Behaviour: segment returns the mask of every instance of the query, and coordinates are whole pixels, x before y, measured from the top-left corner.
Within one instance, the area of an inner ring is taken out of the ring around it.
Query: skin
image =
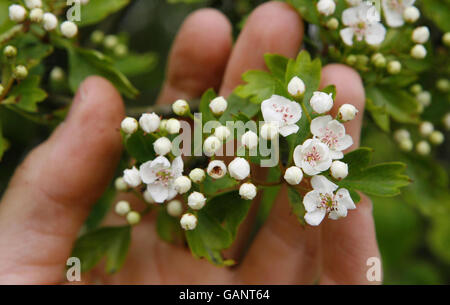
[[[99,77],[90,77],[84,81],[75,97],[69,116],[47,141],[32,151],[16,172],[0,204],[0,283],[37,284],[63,283],[65,265],[79,230],[93,205],[111,179],[121,153],[121,140],[118,128],[124,116],[124,107],[121,97],[110,83]],[[154,225],[155,215],[148,214],[133,231],[132,242],[126,263],[120,272],[112,276],[104,275],[101,269],[83,275],[83,283],[133,284],[366,284],[367,263],[368,257],[380,257],[376,240],[370,200],[366,198],[345,218],[335,221],[326,220],[318,227],[301,227],[288,206],[286,189],[283,189],[268,220],[259,232],[238,266],[231,268],[218,268],[203,260],[194,259],[186,248],[165,243],[158,239]],[[265,69],[263,53],[276,53],[291,57],[296,56],[302,42],[303,24],[297,13],[284,3],[272,2],[260,6],[251,15],[234,47],[232,43],[230,22],[219,12],[211,9],[202,9],[190,15],[182,26],[171,51],[166,80],[157,103],[170,103],[179,98],[195,98],[212,86],[226,97],[241,81],[241,74],[250,69]],[[349,67],[334,64],[324,67],[321,86],[336,85],[338,94],[335,103],[334,114],[342,103],[353,103],[360,111],[356,119],[346,124],[347,132],[353,136],[355,143],[351,149],[358,147],[365,98],[363,86],[358,74]],[[248,231],[252,217],[240,229],[236,244],[228,253],[235,258],[242,250],[242,244],[247,241]],[[123,223],[124,219],[110,214],[106,223]]]

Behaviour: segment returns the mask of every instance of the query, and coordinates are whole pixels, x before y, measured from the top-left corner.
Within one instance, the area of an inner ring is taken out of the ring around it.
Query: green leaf
[[[202,122],[205,123],[209,121],[215,121],[216,119],[209,106],[210,102],[215,98],[217,97],[216,93],[215,93],[214,89],[209,89],[202,95],[199,107],[199,111],[201,112],[202,116]]]
[[[69,84],[72,91],[75,93],[82,81],[89,76],[96,75],[104,77],[114,84],[116,88],[128,98],[135,98],[139,92],[121,72],[115,68],[112,60],[101,53],[97,51],[84,49],[65,44],[69,54]]]
[[[221,178],[216,180],[207,175],[205,181],[203,182],[204,188],[204,193],[207,195],[214,195],[218,192],[235,186],[239,183],[234,179],[227,175]]]
[[[90,232],[80,237],[76,242],[71,256],[79,258],[81,262],[81,268],[83,272],[90,271],[102,258],[106,256],[106,264],[105,268],[106,272],[111,273],[117,272],[124,263],[131,239],[131,230],[130,226],[123,226],[121,227],[105,227]]]
[[[38,110],[37,103],[41,102],[47,98],[47,93],[39,87],[40,81],[40,76],[28,76],[25,80],[21,81],[18,85],[14,86],[10,92],[7,99],[2,104],[12,104],[13,107],[17,107],[25,111],[31,112],[35,112]]]
[[[283,90],[283,84],[272,76],[269,72],[254,70],[244,73],[242,77],[246,84],[237,87],[234,91],[234,93],[243,98],[250,98],[251,103],[259,104],[270,97],[275,94],[280,94]]]
[[[265,63],[273,77],[284,82],[285,78],[285,73],[287,66],[288,62],[288,58],[285,57],[277,54],[269,54],[269,53],[264,55]]]
[[[99,227],[101,223],[107,214],[114,200],[116,195],[116,191],[114,187],[109,187],[103,194],[102,196],[93,207],[85,223],[85,228],[87,231],[91,231]]]
[[[303,203],[303,198],[295,188],[289,185],[288,190],[288,194],[289,202],[292,208],[293,212],[297,217],[299,221],[302,225],[306,225],[304,218],[305,213],[306,213]]]
[[[286,2],[290,3],[291,5],[295,7],[303,18],[309,23],[316,24],[317,26],[320,22],[320,16],[317,10],[315,1],[307,0],[287,0]]]
[[[260,106],[256,104],[252,103],[247,99],[239,97],[237,94],[232,93],[227,99],[228,103],[227,111],[221,116],[220,121],[222,124],[226,124],[227,121],[235,121],[239,118],[241,114],[248,118],[253,118],[258,114],[260,110]]]
[[[9,147],[9,143],[3,136],[3,130],[1,122],[0,123],[0,162],[5,152]]]
[[[16,64],[21,64],[26,66],[29,70],[33,67],[37,65],[45,58],[50,55],[53,51],[53,46],[49,44],[42,43],[40,39],[34,35],[30,33],[19,35],[14,39],[9,42],[9,44],[13,45],[19,50],[16,59]]]
[[[131,53],[125,57],[115,61],[115,66],[118,70],[124,74],[129,77],[147,73],[153,69],[157,64],[158,59],[156,53],[135,54]]]
[[[171,243],[182,240],[182,230],[180,226],[179,219],[171,216],[167,213],[167,209],[163,206],[158,213],[156,224],[156,230],[160,238],[165,241]]]
[[[430,19],[434,21],[439,28],[444,32],[450,32],[450,1],[446,0],[427,0],[425,1],[420,1],[422,9],[425,16]]]
[[[129,4],[130,0],[90,0],[88,4],[81,6],[81,21],[77,23],[81,27],[94,24],[99,22],[104,19],[108,16],[120,10],[124,7]]]
[[[142,163],[147,161],[152,160],[156,157],[153,147],[153,142],[154,144],[155,138],[150,134],[146,134],[140,129],[134,133],[130,135],[124,135],[124,145],[129,155],[136,159],[137,161]]]
[[[390,120],[389,115],[386,111],[385,106],[376,106],[370,98],[369,98],[367,99],[366,100],[366,107],[375,122],[383,131],[388,132],[390,131]]]
[[[404,163],[397,162],[383,163],[371,166],[369,166],[371,159],[372,150],[368,148],[361,148],[345,155],[342,161],[348,164],[349,170],[349,175],[344,179],[336,183],[341,187],[356,191],[361,191],[369,195],[372,195],[384,197],[390,197],[400,194],[400,188],[409,185],[410,181],[409,177],[404,174],[406,167]]]

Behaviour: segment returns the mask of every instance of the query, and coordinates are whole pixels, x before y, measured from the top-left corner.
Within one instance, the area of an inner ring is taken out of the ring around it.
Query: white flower
[[[126,216],[127,222],[131,225],[136,225],[140,222],[141,218],[141,217],[139,213],[135,211],[130,211]]]
[[[223,141],[227,139],[230,135],[231,133],[229,128],[225,126],[217,126],[219,127],[215,128],[214,134],[219,140]]]
[[[419,131],[421,135],[426,137],[427,136],[431,135],[431,134],[434,130],[434,125],[430,122],[422,122],[419,126]]]
[[[339,161],[333,161],[333,162],[330,168],[331,175],[336,179],[341,180],[347,177],[348,175],[348,166],[346,163]]]
[[[225,176],[227,172],[227,168],[224,162],[220,160],[214,160],[210,162],[207,168],[207,172],[209,176],[210,176],[214,179],[219,179]]]
[[[30,19],[32,22],[39,23],[43,20],[43,16],[44,14],[43,10],[39,8],[34,8],[36,9],[32,9],[30,13]]]
[[[197,217],[194,215],[189,213],[182,215],[180,222],[181,227],[185,230],[193,230],[196,228],[197,224]]]
[[[131,210],[130,205],[127,201],[120,201],[116,204],[115,209],[115,211],[118,215],[123,216],[127,215],[130,211]]]
[[[64,36],[68,38],[72,38],[76,36],[78,32],[78,28],[76,24],[70,21],[66,21],[62,23],[60,27],[61,31],[61,32]]]
[[[313,110],[318,113],[321,114],[329,112],[333,106],[333,104],[332,93],[327,93],[316,91],[318,92],[314,92],[312,97],[310,101],[310,104]]]
[[[403,129],[398,129],[400,130],[396,130],[393,135],[395,140],[400,143],[402,141],[406,139],[410,139],[410,134],[407,130]]]
[[[123,174],[123,178],[125,182],[126,182],[128,186],[134,188],[138,186],[142,183],[139,171],[134,165],[133,168],[124,170]]]
[[[443,143],[445,138],[442,132],[438,131],[434,131],[430,134],[429,138],[430,142],[435,145],[439,145]]]
[[[335,12],[336,6],[335,2],[332,0],[320,0],[317,4],[316,6],[319,13],[326,16],[330,16],[331,15]]]
[[[220,96],[212,100],[209,105],[210,108],[214,115],[221,115],[226,111],[228,103],[224,97]]]
[[[258,137],[256,133],[252,131],[248,131],[242,135],[241,140],[242,144],[248,149],[250,150],[255,149],[258,145]]]
[[[46,31],[52,31],[57,28],[58,22],[58,21],[55,15],[51,13],[45,13],[43,17],[43,26]]]
[[[29,9],[40,8],[42,7],[42,0],[25,0],[25,4]]]
[[[388,73],[394,75],[400,73],[402,69],[402,66],[400,62],[398,61],[390,61],[387,66],[387,69]]]
[[[431,150],[430,144],[426,141],[419,141],[421,142],[417,143],[416,148],[417,153],[424,156],[429,154]]]
[[[368,45],[379,45],[384,41],[386,33],[386,29],[380,22],[380,17],[379,13],[374,6],[365,2],[356,7],[352,7],[344,10],[342,17],[342,23],[348,27],[340,30],[340,35],[346,45],[352,46],[354,36],[359,41],[365,40]]]
[[[334,193],[338,188],[338,186],[331,182],[323,176],[315,176],[311,179],[311,183],[313,190],[306,194],[303,200],[303,202],[306,211],[305,220],[310,226],[318,226],[322,221],[327,213],[329,213],[329,218],[335,220],[347,216],[347,210],[355,209],[356,207],[352,199],[351,198],[348,190],[343,188],[339,189],[336,193]]]
[[[450,130],[450,113],[448,113],[444,116],[443,121],[444,125],[447,130]]]
[[[387,24],[391,27],[399,27],[404,25],[404,21],[403,16],[406,9],[414,5],[415,0],[382,0],[382,4]]]
[[[141,165],[139,170],[142,181],[147,185],[147,189],[155,202],[160,203],[164,202],[164,201],[173,199],[177,194],[175,187],[174,181],[183,174],[183,161],[180,156],[175,158],[171,165],[168,159],[162,156],[160,156]]]
[[[346,3],[350,6],[356,6],[360,4],[361,4],[362,0],[346,0]]]
[[[305,92],[306,88],[304,83],[303,80],[296,76],[295,75],[290,81],[287,88],[288,88],[288,90],[289,94],[295,97],[301,97]]]
[[[284,138],[299,131],[299,127],[296,123],[300,120],[302,115],[302,111],[301,106],[297,103],[278,95],[273,95],[272,97],[262,102],[261,109],[265,123],[278,123],[279,132]]]
[[[297,166],[294,166],[290,167],[285,171],[284,178],[290,185],[297,185],[300,183],[303,178],[303,174],[302,170],[298,167]]]
[[[302,144],[304,145],[299,145],[295,148],[293,157],[296,166],[300,167],[307,175],[315,175],[327,170],[330,168],[332,161],[330,153],[329,147],[317,139],[308,139]]]
[[[198,192],[192,192],[188,197],[188,206],[194,210],[198,210],[202,209],[205,205],[206,203],[206,199],[204,195],[202,193]]]
[[[128,189],[128,185],[125,181],[123,177],[118,177],[115,181],[114,183],[115,187],[116,190],[120,192],[126,191]]]
[[[417,21],[420,17],[420,12],[418,8],[414,6],[409,6],[411,7],[406,8],[403,13],[403,18],[406,22],[411,23],[413,23]]]
[[[189,175],[190,179],[195,183],[199,184],[200,183],[205,179],[206,175],[203,169],[197,168],[196,168],[192,170],[191,171]]]
[[[154,150],[157,155],[163,156],[167,154],[171,151],[172,147],[172,144],[170,140],[166,137],[161,137],[154,142],[153,145]]]
[[[416,59],[421,59],[425,58],[427,54],[427,50],[426,49],[423,45],[419,44],[416,44],[411,50],[411,56]]]
[[[269,123],[265,123],[261,126],[260,135],[263,139],[268,140],[275,140],[278,135],[280,131],[278,125],[279,127],[279,123],[277,122],[267,122]]]
[[[417,101],[422,105],[425,107],[427,107],[431,104],[432,98],[432,96],[430,92],[428,91],[421,91],[423,92],[419,92],[416,96]]]
[[[168,214],[173,217],[177,217],[181,216],[183,212],[183,208],[182,203],[178,200],[171,200],[167,205],[166,209]]]
[[[17,22],[21,22],[25,20],[27,12],[26,9],[22,6],[20,5],[14,4],[9,6],[9,16],[12,21]]]
[[[412,150],[413,148],[413,144],[412,140],[408,138],[409,139],[404,139],[400,141],[399,142],[399,148],[404,151],[408,152]]]
[[[248,161],[243,158],[238,157],[231,161],[228,166],[228,170],[230,174],[231,177],[237,180],[243,180],[247,178],[250,174],[250,166],[248,162]]]
[[[257,193],[257,188],[251,183],[244,183],[240,186],[239,193],[239,194],[243,199],[248,200],[252,200],[256,197]]]
[[[188,102],[185,100],[183,100],[179,99],[173,103],[172,108],[173,112],[177,115],[182,116],[186,115],[189,111],[190,110]]]
[[[328,146],[330,150],[330,154],[332,159],[341,159],[343,155],[342,151],[348,148],[353,144],[353,140],[351,136],[346,134],[344,125],[337,121],[338,120],[333,120],[331,116],[327,115],[318,117],[312,120],[311,125],[311,132],[315,137]]]
[[[190,190],[192,185],[191,181],[188,177],[184,176],[181,176],[176,179],[175,178],[174,185],[175,189],[179,194],[183,194],[186,193]]]
[[[142,130],[147,133],[152,133],[156,131],[159,128],[161,121],[160,117],[157,114],[153,113],[145,113],[143,114],[142,114],[139,120],[139,124]]]
[[[179,120],[172,118],[168,120],[166,125],[166,129],[169,134],[175,134],[179,133],[179,132],[181,128],[181,124]]]
[[[209,136],[209,137],[205,139],[203,147],[205,155],[210,156],[214,155],[217,150],[222,146],[222,142],[215,136]]]
[[[350,104],[343,104],[339,109],[338,115],[339,119],[345,122],[353,120],[358,112],[359,112],[356,108],[356,107]]]

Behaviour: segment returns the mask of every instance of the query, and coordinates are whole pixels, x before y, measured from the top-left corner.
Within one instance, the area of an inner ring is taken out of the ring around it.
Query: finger
[[[357,205],[357,209],[349,212],[347,217],[336,221],[328,220],[323,223],[322,233],[323,265],[323,274],[320,283],[329,284],[335,283],[346,284],[358,284],[369,283],[366,275],[368,268],[366,264],[368,259],[372,257],[380,257],[376,239],[375,228],[372,213],[372,205],[369,199],[363,195],[361,202]],[[334,84],[338,90],[333,110],[335,114],[341,105],[346,103],[353,104],[359,111],[358,116],[352,121],[345,124],[347,133],[353,137],[354,145],[348,150],[353,150],[359,146],[359,142],[365,101],[364,87],[358,73],[349,67],[337,64],[328,66],[323,69],[322,87]]]
[[[221,83],[226,64],[228,60],[232,45],[231,26],[229,22],[223,14],[216,10],[212,9],[202,9],[195,12],[188,17],[182,26],[176,38],[169,57],[166,79],[160,95],[158,99],[158,103],[171,103],[177,99],[189,99],[198,97],[206,90],[213,87],[217,90]]]
[[[322,227],[314,228],[308,226],[302,228],[290,208],[286,191],[284,191],[277,201],[265,225],[258,234],[245,260],[241,271],[244,277],[250,277],[252,272],[259,272],[258,278],[272,278],[274,283],[311,283],[318,278],[321,262],[321,255],[327,255],[321,251],[320,243]],[[340,65],[330,65],[323,68],[321,84],[322,88],[332,84],[336,86],[337,94],[333,111],[335,114],[340,106],[345,103],[354,104],[360,111],[360,117],[363,112],[364,104],[364,92],[360,77],[353,69]],[[356,138],[355,142],[359,142],[359,136],[361,124],[361,117],[352,122],[347,124],[348,132]],[[278,279],[271,277],[272,270],[285,270],[285,275]],[[330,245],[328,256],[334,253]],[[270,265],[263,263],[266,261],[272,261]],[[263,258],[261,253],[267,253]]]
[[[61,280],[66,260],[69,256],[75,239],[81,226],[89,212],[91,206],[100,196],[111,179],[121,152],[121,139],[118,127],[124,115],[124,110],[121,97],[110,83],[99,77],[90,77],[82,83],[74,100],[71,111],[66,119],[46,142],[34,150],[17,170],[0,205],[0,283],[56,283]]]
[[[223,83],[220,92],[221,95],[228,96],[234,88],[242,82],[242,74],[249,70],[256,69],[261,70],[266,68],[263,56],[267,53],[275,53],[289,57],[294,57],[297,53],[300,47],[303,35],[303,24],[301,19],[297,13],[289,5],[279,2],[269,2],[258,7],[250,16],[236,43],[227,66]]]

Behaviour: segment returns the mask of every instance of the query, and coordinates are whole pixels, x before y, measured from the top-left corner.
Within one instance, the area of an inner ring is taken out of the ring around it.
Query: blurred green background
[[[375,151],[374,161],[380,162],[391,161],[405,161],[408,165],[408,174],[415,182],[396,198],[374,198],[374,214],[376,222],[378,240],[384,264],[385,284],[450,284],[450,197],[447,183],[449,170],[450,140],[440,147],[439,158],[442,168],[430,159],[416,157],[400,152],[390,136],[380,131],[373,123],[370,118],[366,117],[363,130],[363,146],[373,147]],[[234,0],[213,1],[191,0],[183,1],[193,3],[176,3],[181,1],[151,0],[135,0],[125,9],[109,18],[97,26],[83,29],[81,35],[83,45],[89,45],[90,34],[95,29],[99,29],[107,33],[126,33],[130,39],[130,49],[141,53],[154,52],[158,59],[156,67],[147,73],[130,79],[142,93],[136,101],[127,101],[129,108],[140,107],[153,104],[163,81],[167,57],[173,40],[182,22],[190,12],[202,7],[214,7],[224,12],[234,24],[234,35],[237,35],[246,15],[255,7],[264,1]],[[5,118],[4,134],[11,140],[11,147],[0,164],[0,192],[3,192],[14,169],[29,151],[47,137],[49,130],[24,119],[3,108],[0,112],[0,118]],[[56,54],[50,58],[49,66],[60,64],[64,61],[63,55]],[[448,132],[445,137],[450,138]]]

